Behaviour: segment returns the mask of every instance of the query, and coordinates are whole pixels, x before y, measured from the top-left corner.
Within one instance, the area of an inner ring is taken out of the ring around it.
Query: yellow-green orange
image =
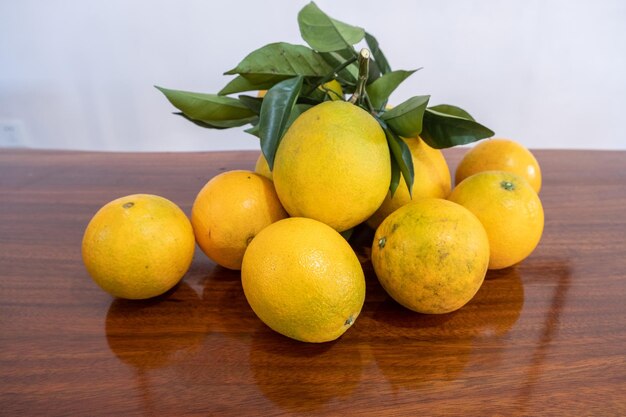
[[[403,306],[421,313],[438,314],[451,312],[464,306],[476,294],[484,279],[489,261],[489,245],[487,235],[479,220],[468,210],[459,205],[443,199],[421,198],[398,209],[384,220],[376,231],[372,247],[372,263],[380,283],[390,296]]]
[[[511,172],[525,178],[538,194],[541,188],[542,180],[541,169],[535,157],[529,150],[519,143],[508,139],[489,139],[479,143],[468,151],[464,156],[457,168],[455,176],[455,183],[458,184],[463,180],[468,177],[479,172],[495,170]]]
[[[259,174],[269,179],[269,180],[273,180],[273,176],[266,159],[263,154],[264,153],[261,153],[258,158],[256,162],[254,171],[258,174]]]
[[[237,170],[222,173],[210,180],[199,192],[193,204],[191,220],[196,239],[203,252],[211,259],[220,265],[230,269],[240,270],[244,253],[250,241],[264,228],[274,222],[287,217],[287,213],[282,207],[274,189],[272,182],[260,175],[250,171]]]
[[[154,297],[164,293],[178,283],[189,268],[194,254],[195,244],[192,227],[184,212],[174,203],[160,196],[144,194],[137,194],[123,197],[112,201],[103,206],[93,217],[86,228],[82,243],[82,257],[88,272],[95,282],[104,290],[114,296],[129,299],[142,299]]]
[[[446,198],[450,192],[451,188],[451,178],[449,169],[445,159],[441,151],[430,147],[419,137],[414,138],[403,139],[407,144],[411,152],[414,168],[414,181],[412,189],[412,195],[413,199],[423,197]],[[366,223],[375,230],[385,218],[394,211],[412,200],[405,182],[401,176],[399,185],[393,196],[389,192],[381,206],[376,212]]]
[[[365,294],[365,282],[362,268],[353,250],[344,238],[329,226],[315,220],[304,218],[289,218],[272,224],[259,233],[250,244],[245,254],[242,267],[242,283],[245,295],[251,307],[258,317],[272,329],[288,337],[305,342],[324,342],[334,340],[340,336],[354,323],[362,308]]]
[[[278,148],[274,161],[273,178],[279,198],[290,215],[312,218],[326,223],[338,231],[344,231],[366,220],[378,209],[386,196],[391,179],[390,156],[384,132],[375,119],[364,110],[350,103],[341,101],[327,101],[308,110],[298,117],[286,132]]]
[[[343,100],[343,90],[341,84],[336,80],[334,79],[317,88],[321,90],[326,92],[330,99],[334,101],[339,100]]]
[[[462,205],[474,213],[480,220],[487,232],[490,244],[490,269],[501,269],[515,264],[528,257],[539,243],[544,228],[544,214],[541,202],[537,194],[525,179],[512,173],[501,171],[485,171],[470,176],[457,185],[449,197],[450,200]]]

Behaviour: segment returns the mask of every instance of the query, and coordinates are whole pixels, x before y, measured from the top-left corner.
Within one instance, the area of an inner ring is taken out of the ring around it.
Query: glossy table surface
[[[379,415],[626,416],[626,152],[537,150],[545,181],[541,194],[546,216],[544,235],[536,251],[519,266],[490,273],[474,299],[458,312],[437,316],[419,315],[397,305],[383,292],[368,262],[363,263],[367,284],[366,303],[355,325],[336,342],[317,345],[298,343],[273,332],[257,319],[244,298],[238,273],[221,268],[197,251],[191,268],[177,288],[153,300],[134,302],[112,299],[90,280],[81,261],[80,244],[86,223],[101,205],[119,196],[135,193],[156,193],[177,202],[188,215],[196,194],[208,179],[227,169],[252,169],[258,152],[131,154],[0,150],[0,416],[190,415]],[[459,161],[462,149],[445,152],[452,171]]]

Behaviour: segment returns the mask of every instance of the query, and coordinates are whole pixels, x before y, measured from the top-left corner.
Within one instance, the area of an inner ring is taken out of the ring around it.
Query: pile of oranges
[[[347,239],[353,227],[366,224],[375,231],[370,258],[379,281],[391,297],[405,307],[421,313],[442,314],[461,308],[477,293],[488,269],[507,268],[526,259],[537,246],[543,230],[544,214],[538,194],[541,187],[541,172],[535,157],[519,143],[503,139],[488,139],[468,150],[456,170],[454,190],[446,161],[441,151],[429,147],[419,137],[404,139],[411,151],[416,180],[410,193],[402,180],[393,197],[389,191],[389,153],[385,139],[377,124],[360,113],[365,111],[344,101],[329,101],[304,112],[289,129],[279,147],[272,171],[261,154],[253,171],[229,171],[215,176],[197,193],[190,219],[173,203],[160,196],[140,194],[123,197],[104,205],[87,225],[82,245],[83,260],[91,277],[103,289],[114,296],[131,299],[151,298],[167,291],[181,281],[192,261],[196,242],[208,258],[225,268],[241,270],[242,288],[251,308],[264,323],[283,335],[306,342],[323,342],[336,339],[354,324],[363,306],[366,288],[362,266]]]

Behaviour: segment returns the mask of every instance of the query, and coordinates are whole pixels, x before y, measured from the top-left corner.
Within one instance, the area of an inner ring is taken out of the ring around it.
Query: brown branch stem
[[[367,81],[369,72],[369,68],[370,52],[367,48],[363,48],[360,52],[358,58],[359,71],[359,75],[356,88],[354,93],[348,101],[353,104],[355,104],[363,98],[365,94],[365,88]]]

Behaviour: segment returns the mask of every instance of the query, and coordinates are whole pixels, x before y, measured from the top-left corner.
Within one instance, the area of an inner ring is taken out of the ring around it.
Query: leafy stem
[[[309,95],[317,88],[337,77],[337,74],[350,65],[357,61],[357,57],[356,56],[347,60],[340,65],[333,69],[333,71],[328,74],[319,80],[320,81],[311,86],[311,88],[304,94],[305,96]]]
[[[409,189],[414,177],[409,148],[402,139],[419,136],[431,147],[440,149],[470,143],[491,136],[495,133],[476,121],[467,111],[449,104],[428,107],[429,95],[414,96],[387,111],[386,105],[391,95],[415,70],[392,70],[375,37],[362,28],[332,19],[312,1],[298,13],[298,23],[302,37],[309,46],[278,42],[268,44],[251,52],[234,68],[224,74],[236,75],[217,95],[168,89],[157,87],[180,113],[175,113],[204,128],[223,129],[253,124],[246,132],[260,137],[263,153],[271,166],[280,139],[290,124],[307,109],[324,101],[328,97],[335,99],[344,97],[325,85],[333,79],[338,81],[349,98],[349,102],[362,108],[378,120],[385,132],[392,155],[392,194],[403,175]],[[230,94],[267,89],[267,95],[262,99],[240,94],[236,99]],[[367,46],[358,52],[355,48],[364,39]]]
[[[363,48],[360,52],[358,57],[359,71],[359,75],[357,84],[355,92],[352,96],[348,101],[353,104],[355,104],[362,99],[365,94],[365,89],[368,77],[369,72],[369,68],[370,52],[367,48]]]

